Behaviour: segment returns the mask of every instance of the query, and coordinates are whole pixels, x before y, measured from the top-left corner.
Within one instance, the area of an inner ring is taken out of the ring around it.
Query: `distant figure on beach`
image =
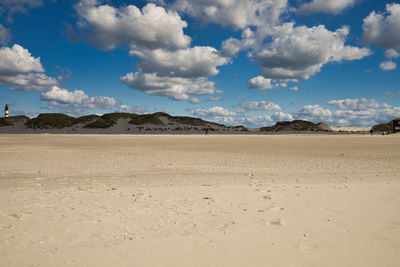
[[[373,135],[373,129],[371,127],[370,132],[370,134]]]
[[[208,135],[208,130],[210,129],[206,128],[205,131],[205,135]]]

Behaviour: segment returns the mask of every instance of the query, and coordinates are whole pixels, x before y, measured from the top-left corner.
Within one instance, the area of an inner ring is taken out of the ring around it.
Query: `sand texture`
[[[384,136],[356,135],[279,135],[275,136],[195,135],[176,136],[168,135],[0,135],[0,266],[269,266],[307,266],[400,267],[400,135]]]

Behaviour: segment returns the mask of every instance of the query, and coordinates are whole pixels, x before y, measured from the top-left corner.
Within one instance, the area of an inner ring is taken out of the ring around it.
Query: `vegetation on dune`
[[[196,126],[206,126],[208,123],[205,121],[201,119],[189,117],[183,116],[178,116],[176,117],[172,117],[170,120],[174,122],[182,124],[186,124]]]
[[[153,114],[149,114],[141,115],[132,114],[131,120],[129,122],[130,124],[139,125],[147,124],[158,125],[164,125],[164,123],[158,118],[161,116],[163,116],[163,114],[157,113]],[[168,116],[170,115],[165,114]]]
[[[249,130],[245,127],[242,125],[238,125],[240,126],[234,126],[233,129],[237,131],[249,132]]]
[[[269,132],[281,132],[300,131],[328,131],[331,129],[327,125],[323,123],[315,124],[311,122],[307,121],[299,120],[295,120],[293,121],[288,121],[278,122],[273,126],[260,128],[260,131]]]
[[[107,121],[111,123],[116,124],[117,123],[119,119],[127,119],[131,118],[132,115],[136,115],[135,114],[127,113],[107,113],[109,114],[105,114],[100,117],[102,120]]]
[[[97,115],[85,115],[87,116],[82,116],[75,119],[73,124],[86,123],[87,123],[99,118],[99,116]]]
[[[324,130],[329,131],[331,130],[330,126],[329,126],[326,124],[322,122],[320,122],[316,124],[320,129]]]
[[[95,121],[84,126],[83,128],[90,128],[92,129],[101,128],[103,129],[108,128],[114,125],[115,124],[110,123],[110,122],[99,119]]]
[[[393,121],[399,121],[400,119],[400,118],[397,118],[397,119],[390,121],[386,123],[384,123],[378,124],[373,126],[372,129],[375,132],[391,132],[393,129]]]
[[[136,114],[124,113],[107,113],[109,114],[105,114],[100,117],[95,121],[88,124],[83,127],[86,128],[92,128],[90,129],[100,128],[105,129],[113,126],[117,123],[119,119],[127,119],[131,118],[131,117]]]
[[[130,119],[129,124],[139,125],[147,124],[156,125],[161,125],[165,124],[158,118],[161,116],[170,116],[164,113],[160,113],[140,115],[128,113],[108,113],[110,114],[105,114],[99,118],[95,121],[84,126],[84,128],[103,128],[103,129],[111,127],[117,124],[118,120],[123,119]]]
[[[61,113],[45,113],[41,114],[38,114],[40,115],[36,118],[31,119],[26,122],[25,125],[29,128],[38,129],[36,128],[43,129],[47,129],[56,128],[58,129],[72,126],[75,120],[75,118]]]
[[[14,124],[12,123],[7,119],[9,118],[0,118],[0,127],[8,126],[12,126]]]
[[[153,114],[147,114],[141,115],[129,113],[109,113],[101,116],[95,115],[87,115],[76,118],[60,113],[44,113],[35,118],[31,119],[25,116],[15,116],[4,118],[0,118],[0,127],[13,126],[15,122],[25,123],[26,128],[41,129],[60,129],[70,127],[79,124],[86,124],[83,128],[98,129],[105,129],[116,125],[120,119],[127,119],[129,124],[137,125],[138,130],[143,130],[142,125],[165,126],[176,127],[171,130],[179,131],[186,130],[208,130],[213,131],[223,127],[225,130],[244,131],[250,131],[242,125],[238,126],[227,127],[221,124],[206,121],[199,118],[184,116],[172,116],[163,112],[158,112]],[[315,124],[312,122],[300,120],[288,121],[277,122],[274,126],[264,127],[260,128],[260,132],[302,132],[311,131],[324,132],[331,131],[331,128],[326,124],[322,122]],[[391,132],[393,129],[393,121],[400,121],[400,117],[396,119],[385,123],[378,124],[372,127],[373,132]],[[168,130],[165,128],[151,128],[147,127],[146,131],[155,130]],[[184,127],[185,125],[192,127]]]
[[[30,119],[26,116],[22,115],[19,116],[13,116],[0,118],[0,127],[9,126],[13,126],[15,122],[22,121],[26,121]]]

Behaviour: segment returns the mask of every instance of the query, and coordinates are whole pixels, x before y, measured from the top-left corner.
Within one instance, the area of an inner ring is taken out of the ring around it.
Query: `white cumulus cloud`
[[[122,104],[124,105],[120,105],[118,109],[118,112],[130,113],[141,114],[148,114],[149,112],[149,107],[145,106],[133,106]]]
[[[89,97],[84,91],[80,90],[69,91],[66,89],[61,88],[54,86],[46,92],[41,93],[41,100],[49,102],[51,108],[56,108],[54,107],[62,108],[72,113],[77,114],[84,113],[85,110],[96,110],[98,109],[105,110],[113,108],[117,103],[115,99],[111,97],[101,96],[95,96]]]
[[[305,26],[294,27],[293,23],[286,23],[280,27],[280,30],[275,33],[271,42],[267,44],[259,51],[253,54],[256,61],[260,63],[262,73],[266,78],[287,79],[299,78],[306,79],[320,71],[323,65],[332,62],[340,62],[346,60],[350,61],[360,59],[371,54],[369,49],[350,46],[344,44],[349,31],[348,27],[341,28],[333,32],[326,29],[324,25],[309,28]]]
[[[395,58],[396,58],[400,57],[400,53],[398,52],[394,49],[389,49],[387,50],[386,50],[384,54],[386,58],[390,59]]]
[[[385,61],[381,63],[379,67],[380,67],[380,69],[384,71],[388,71],[395,70],[397,67],[396,63],[392,61]]]
[[[400,4],[395,3],[391,4],[386,4],[386,13],[377,13],[376,11],[372,11],[369,16],[364,19],[363,30],[363,35],[362,40],[366,43],[375,43],[379,47],[389,49],[400,49]]]
[[[158,49],[141,52],[137,54],[141,60],[136,66],[144,73],[156,73],[160,76],[194,77],[206,77],[213,76],[218,74],[217,66],[221,66],[226,64],[230,61],[228,58],[220,56],[217,50],[214,48],[206,46],[196,46],[192,48],[182,49],[171,51]]]
[[[400,106],[392,106],[385,103],[379,104],[375,99],[354,99],[332,100],[327,103],[337,108],[336,110],[326,109],[318,105],[307,105],[298,110],[293,113],[293,117],[296,119],[301,119],[316,122],[322,121],[334,125],[341,125],[370,126],[391,120],[400,116]]]
[[[256,110],[260,111],[261,110],[265,111],[276,110],[281,110],[281,107],[277,104],[272,102],[264,101],[251,101],[253,102],[241,103],[238,105],[243,108],[245,110]]]
[[[48,76],[42,73],[29,73],[27,74],[20,74],[16,76],[12,76],[9,80],[8,84],[10,85],[10,89],[13,89],[27,91],[40,91],[51,87],[58,84],[58,81],[54,78]]]
[[[255,116],[250,116],[231,111],[225,108],[219,106],[215,106],[207,109],[203,108],[204,109],[189,109],[187,110],[190,115],[197,117],[214,122],[223,124],[228,125],[244,125],[250,127],[255,127],[268,125],[273,122],[271,116],[267,115]]]
[[[167,48],[172,49],[188,47],[191,41],[190,37],[184,34],[183,30],[187,25],[176,12],[168,11],[162,7],[150,3],[145,6],[141,10],[134,5],[129,5],[116,8],[106,4],[102,6],[98,0],[82,0],[77,4],[76,8],[82,21],[78,24],[82,30],[89,30],[89,42],[105,50],[109,50],[121,44],[129,45],[133,51],[142,48]]]
[[[303,4],[297,9],[296,13],[307,15],[317,13],[327,13],[338,14],[342,12],[347,8],[351,7],[355,4],[357,0],[313,0],[311,1]]]
[[[273,81],[271,79],[265,78],[262,76],[258,76],[249,80],[249,88],[252,89],[265,90],[274,88],[274,86],[271,82]]]
[[[279,21],[281,14],[287,9],[287,0],[252,0],[248,1],[238,0],[216,0],[212,1],[208,0],[177,0],[170,6],[174,9],[206,22],[210,22],[219,24],[223,26],[228,26],[237,29],[243,29],[249,26],[253,26],[269,24],[274,25]]]
[[[129,73],[119,79],[129,87],[151,95],[167,96],[177,100],[189,100],[192,95],[209,95],[216,92],[214,82],[208,81],[208,77],[217,75],[219,71],[217,67],[227,64],[231,61],[214,48],[207,46],[200,46],[190,47],[191,38],[184,34],[183,29],[187,27],[187,23],[183,21],[177,12],[151,3],[147,4],[141,9],[133,5],[122,6],[117,8],[107,4],[100,4],[104,1],[90,0],[81,0],[76,7],[81,20],[78,24],[80,28],[89,32],[89,42],[105,50],[112,49],[118,45],[127,45],[130,49],[130,55],[135,55],[140,59],[136,65],[138,71],[134,73]]]
[[[167,76],[161,77],[154,73],[146,73],[139,72],[135,73],[129,73],[121,78],[121,81],[130,87],[141,91],[147,94],[152,95],[165,96],[170,97],[176,100],[188,100],[191,95],[210,95],[215,93],[215,83],[207,80],[208,79],[203,77],[197,78],[193,78],[171,77]]]
[[[236,115],[236,113],[222,107],[218,106],[215,106],[208,109],[202,109],[190,110],[189,108],[188,112],[192,115],[204,118],[222,117],[227,116],[232,116]]]
[[[43,73],[45,71],[40,61],[40,57],[34,58],[28,50],[17,44],[15,44],[11,47],[4,47],[0,49],[0,85],[7,85],[14,89],[29,91],[37,91],[45,89],[58,84],[57,80],[48,76]]]
[[[362,99],[352,99],[332,100],[327,102],[327,104],[334,106],[339,109],[364,109],[362,110],[374,108],[375,109],[379,107],[379,105],[376,100],[372,99],[360,98]]]
[[[44,70],[40,62],[40,57],[34,58],[28,50],[17,44],[16,44],[11,47],[4,47],[0,49],[0,76],[7,75],[12,75],[24,73],[34,71],[39,72],[43,72]]]
[[[292,115],[288,113],[279,112],[275,112],[277,113],[274,113],[271,117],[272,120],[276,122],[283,121],[293,121],[294,119]]]

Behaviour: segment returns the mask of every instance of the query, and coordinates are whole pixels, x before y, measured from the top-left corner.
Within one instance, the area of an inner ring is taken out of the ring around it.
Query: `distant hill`
[[[11,126],[13,126],[15,123],[22,122],[24,123],[30,119],[26,116],[12,116],[10,117],[4,117],[0,118],[0,127]]]
[[[329,126],[324,123],[321,122],[317,124],[312,123],[312,122],[300,120],[296,120],[292,121],[288,121],[278,122],[273,126],[260,128],[260,131],[265,132],[327,132],[331,130]]]
[[[5,118],[0,118],[0,133],[27,133],[84,134],[203,134],[207,133],[220,134],[269,134],[292,133],[329,133],[334,134],[359,133],[352,131],[336,131],[326,124],[322,122],[316,124],[308,121],[299,120],[278,122],[273,126],[258,128],[247,128],[243,126],[227,126],[193,117],[181,116],[172,116],[166,113],[160,112],[152,114],[145,114],[141,115],[130,113],[110,113],[102,115],[88,115],[76,118],[62,113],[45,113],[41,114],[35,118],[30,119],[25,116],[17,116]],[[378,125],[375,131],[379,131],[382,129],[389,129],[391,126],[389,121],[388,125]]]
[[[233,133],[248,132],[248,128],[241,126],[231,127],[197,118],[181,116],[172,116],[166,113],[158,112],[159,113],[141,115],[129,113],[109,113],[101,116],[95,115],[89,115],[76,118],[60,113],[44,113],[35,118],[30,119],[25,116],[19,116],[4,118],[0,118],[0,133],[81,133],[85,134],[96,133],[109,133],[114,134],[137,133],[201,133],[210,132]]]
[[[400,120],[400,118],[397,118],[397,119],[389,121],[390,122],[378,124],[373,126],[372,129],[375,132],[391,132],[393,128],[393,121],[397,121]]]

